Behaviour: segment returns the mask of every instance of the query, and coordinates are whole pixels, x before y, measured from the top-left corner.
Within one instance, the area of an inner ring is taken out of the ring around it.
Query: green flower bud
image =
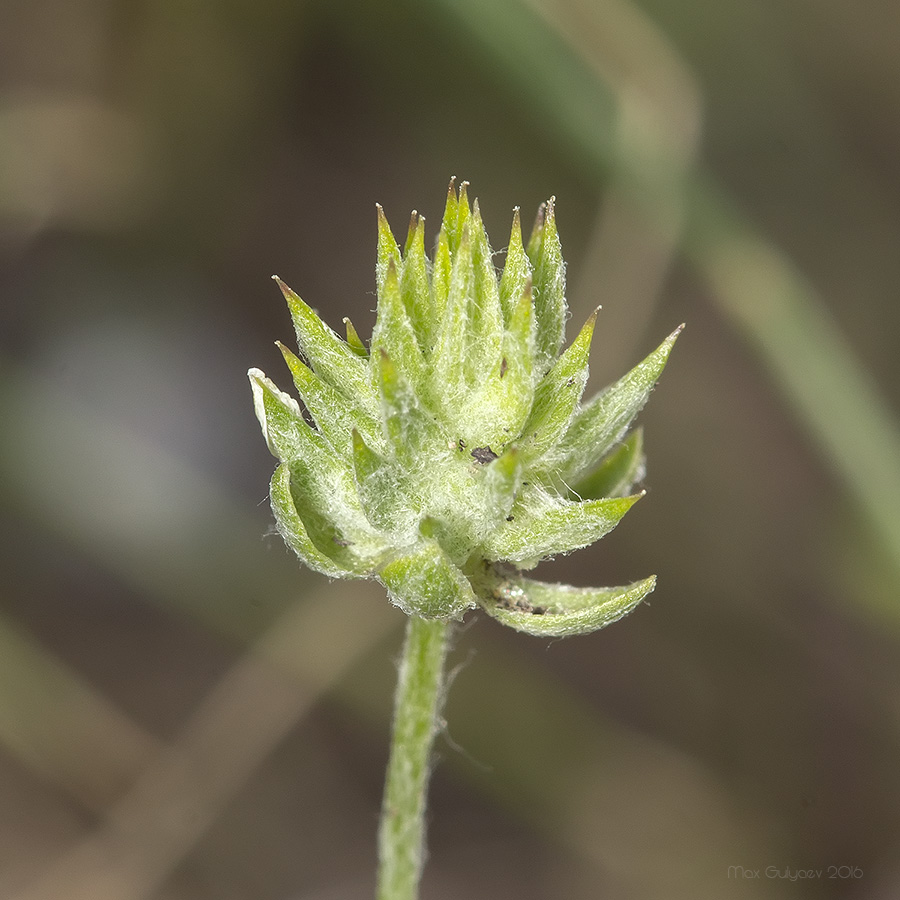
[[[425,254],[424,219],[414,212],[402,252],[378,206],[377,317],[369,351],[346,318],[346,341],[324,324],[310,307],[277,278],[295,325],[300,357],[280,345],[302,405],[254,368],[249,371],[257,416],[271,451],[279,461],[269,493],[277,525],[286,542],[310,568],[332,577],[375,577],[384,584],[392,601],[409,614],[442,619],[458,618],[477,605],[502,623],[531,634],[555,636],[590,632],[626,614],[655,587],[654,577],[619,588],[586,589],[537,582],[521,575],[541,560],[588,545],[611,531],[642,494],[633,490],[645,473],[641,431],[627,432],[661,374],[680,328],[634,369],[587,402],[582,402],[596,311],[562,354],[566,316],[565,273],[552,198],[541,207],[527,247],[523,242],[516,209],[503,273],[498,273],[476,200],[470,208],[464,181],[457,194],[452,180],[432,261]]]

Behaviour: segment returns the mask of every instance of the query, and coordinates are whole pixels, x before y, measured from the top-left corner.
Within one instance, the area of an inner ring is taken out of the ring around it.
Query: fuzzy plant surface
[[[635,489],[646,473],[640,430],[628,431],[662,372],[680,328],[622,378],[583,402],[596,310],[565,350],[565,274],[553,199],[542,205],[526,246],[516,209],[504,265],[498,272],[477,203],[469,204],[466,183],[451,184],[432,259],[425,252],[425,220],[414,212],[402,249],[378,206],[377,318],[368,348],[347,318],[345,340],[278,278],[295,326],[300,357],[279,343],[301,404],[255,368],[249,371],[257,415],[272,454],[279,460],[269,492],[279,532],[307,566],[330,577],[378,579],[394,603],[409,615],[451,621],[478,607],[504,624],[533,635],[558,636],[587,633],[609,624],[632,610],[656,585],[654,576],[620,587],[580,588],[537,581],[523,574],[544,559],[590,545],[615,527],[644,492]]]
[[[452,180],[432,259],[426,255],[424,219],[413,212],[402,251],[378,206],[377,313],[369,348],[346,318],[346,341],[328,327],[302,299],[277,278],[295,325],[300,357],[279,343],[301,402],[281,390],[256,368],[249,371],[256,412],[271,451],[279,461],[269,489],[272,506],[282,537],[309,567],[330,577],[379,579],[393,602],[409,615],[399,671],[391,745],[379,831],[378,900],[416,900],[424,859],[425,810],[430,750],[438,728],[450,624],[477,606],[502,623],[533,635],[560,636],[592,632],[627,614],[654,588],[655,577],[614,588],[580,588],[537,581],[523,574],[546,558],[587,546],[611,531],[644,492],[634,490],[646,471],[640,430],[628,431],[663,370],[679,328],[630,373],[583,403],[596,310],[565,351],[565,272],[552,199],[542,205],[526,247],[516,209],[503,270],[498,273],[476,200],[470,207],[465,181],[457,192]]]

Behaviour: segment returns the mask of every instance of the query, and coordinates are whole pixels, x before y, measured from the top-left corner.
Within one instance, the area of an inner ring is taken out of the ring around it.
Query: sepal
[[[400,472],[390,459],[386,458],[369,446],[359,432],[354,429],[352,435],[354,473],[357,493],[368,520],[378,529],[394,536],[405,535],[409,540],[409,533],[415,526],[421,501],[415,502],[407,489],[403,491]]]
[[[521,442],[523,453],[528,460],[534,460],[556,445],[569,426],[587,382],[589,353],[599,307],[588,319],[574,342],[556,362],[540,383],[535,392],[532,411],[524,427]]]
[[[454,177],[450,180],[444,214],[442,222],[442,229],[446,232],[450,254],[455,254],[458,250],[461,242],[463,233],[470,217],[471,213],[467,195],[468,181],[461,182],[457,196]]]
[[[425,250],[424,236],[425,230],[425,218],[414,211],[411,217],[409,233],[405,248],[401,271],[400,286],[403,303],[413,327],[418,347],[424,352],[431,352],[437,320],[431,299],[431,289],[428,276],[428,263]]]
[[[483,610],[503,624],[525,633],[542,637],[563,637],[590,633],[605,627],[631,612],[655,587],[655,575],[626,586],[606,588],[579,588],[562,584],[548,584],[523,577],[516,572],[505,577],[501,574],[489,572],[479,584],[479,602]]]
[[[349,317],[344,317],[342,321],[345,324],[347,337],[347,344],[356,354],[364,359],[368,358],[369,352],[352,323]]]
[[[533,406],[534,396],[533,361],[533,316],[530,283],[526,287],[513,312],[512,318],[502,337],[502,349],[490,374],[467,406],[462,422],[470,427],[461,434],[467,440],[494,448],[499,452],[510,440],[512,436],[520,434]]]
[[[677,329],[651,354],[622,378],[603,390],[589,401],[575,414],[564,437],[557,447],[540,465],[542,471],[559,477],[571,484],[586,476],[621,437],[647,401],[667,362],[671,349],[684,326]]]
[[[277,277],[273,276],[287,302],[294,325],[300,351],[314,372],[324,381],[352,402],[356,402],[369,412],[374,414],[377,404],[366,363],[358,354],[331,329],[318,316],[298,295]]]
[[[493,263],[493,255],[481,216],[477,199],[473,206],[470,221],[470,233],[472,249],[473,293],[470,302],[470,343],[477,348],[477,353],[473,354],[473,362],[477,361],[477,367],[473,366],[475,385],[499,363],[504,326],[500,302],[497,273]]]
[[[496,459],[489,463],[484,472],[484,481],[487,498],[487,505],[494,513],[498,520],[504,520],[511,510],[520,489],[522,466],[520,454],[516,447],[512,446]]]
[[[296,400],[281,390],[259,369],[251,368],[248,372],[253,396],[255,413],[270,451],[277,459],[288,461],[303,455],[316,455],[329,452],[321,438],[304,420],[302,412]]]
[[[432,415],[422,404],[412,385],[403,375],[389,355],[382,350],[377,354],[372,354],[375,365],[375,378],[381,399],[383,429],[390,453],[398,459],[410,465],[420,462],[420,455],[440,440],[440,432]]]
[[[450,284],[452,276],[452,264],[449,246],[449,238],[446,228],[442,226],[437,239],[431,273],[431,305],[433,309],[435,320],[433,324],[432,340],[428,350],[432,350],[437,341],[437,337],[439,333],[439,325],[444,319],[449,298]]]
[[[527,249],[527,254],[533,267],[533,282],[537,329],[536,342],[536,371],[542,376],[551,366],[556,359],[564,340],[566,311],[565,288],[565,269],[555,217],[555,198],[551,197],[549,201],[541,206]]]
[[[468,580],[446,555],[436,540],[423,536],[415,547],[409,552],[396,558],[382,568],[377,577],[386,588],[392,602],[409,615],[417,615],[431,619],[460,619],[465,612],[477,605],[476,597]]]
[[[377,314],[371,345],[371,364],[377,385],[378,371],[381,364],[380,355],[387,354],[398,371],[415,385],[420,379],[424,363],[418,344],[413,323],[402,297],[398,267],[391,258],[388,263],[386,273],[378,293]]]
[[[473,341],[472,300],[475,290],[472,257],[472,241],[467,220],[453,260],[445,309],[438,330],[432,360],[432,395],[441,399],[447,420],[460,418],[460,412],[468,400],[483,358],[477,343]]]
[[[638,428],[607,455],[592,474],[572,486],[571,493],[578,499],[594,499],[608,497],[622,497],[631,492],[636,484],[644,479],[646,472],[646,461],[643,449],[643,430]]]
[[[370,440],[374,442],[378,440],[375,422],[336,390],[316,376],[299,358],[280,342],[276,342],[288,366],[298,393],[320,432],[335,449],[342,451],[349,446],[351,429],[356,428]]]
[[[518,564],[523,568],[531,568],[544,558],[560,553],[565,553],[589,545],[611,531],[643,494],[620,498],[609,498],[580,502],[575,502],[555,497],[532,485],[528,490],[523,489],[504,526],[487,539],[483,546],[484,558],[496,561],[507,560]]]
[[[310,551],[305,541],[311,543],[316,552],[344,570],[358,575],[368,573],[384,555],[386,547],[364,513],[351,469],[343,454],[338,455],[322,434],[310,427],[303,419],[296,401],[277,389],[259,370],[249,370],[256,408],[264,433],[274,455],[282,461],[280,487],[289,486],[291,501],[282,493],[280,503],[279,522],[293,523],[290,544],[304,560],[309,556],[311,566],[328,574],[326,565]],[[296,527],[296,519],[302,522],[302,529]]]
[[[500,300],[506,322],[511,320],[517,304],[528,286],[528,292],[531,293],[532,267],[524,248],[521,230],[519,207],[514,212],[509,244],[499,288]]]
[[[378,241],[377,242],[376,265],[376,289],[379,297],[389,264],[393,262],[395,266],[399,267],[401,263],[401,257],[399,249],[381,205],[376,203]]]
[[[312,540],[298,511],[291,490],[290,468],[285,462],[277,467],[270,484],[270,497],[271,505],[279,532],[288,545],[309,568],[331,577],[339,578],[360,577],[355,566],[342,565],[321,551]]]

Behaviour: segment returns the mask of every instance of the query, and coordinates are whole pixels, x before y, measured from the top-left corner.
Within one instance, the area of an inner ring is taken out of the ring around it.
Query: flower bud
[[[433,258],[426,257],[424,219],[414,212],[402,252],[378,206],[377,317],[369,350],[346,318],[346,341],[328,327],[300,297],[277,278],[294,322],[300,357],[280,345],[301,403],[280,390],[257,368],[249,371],[257,416],[271,451],[279,461],[269,492],[277,525],[286,542],[309,567],[331,577],[375,577],[384,584],[391,600],[408,614],[451,620],[478,606],[502,623],[531,634],[557,636],[595,631],[632,610],[656,585],[653,577],[619,588],[589,589],[537,582],[521,574],[546,558],[587,546],[611,531],[643,493],[633,491],[645,472],[641,431],[627,432],[664,368],[680,328],[624,377],[583,403],[596,310],[565,351],[565,273],[552,198],[542,206],[526,247],[516,209],[503,271],[497,272],[477,201],[470,208],[465,181],[457,192],[452,180]]]

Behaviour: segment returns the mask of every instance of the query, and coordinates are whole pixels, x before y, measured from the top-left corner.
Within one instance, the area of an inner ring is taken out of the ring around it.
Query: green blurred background
[[[900,311],[900,7],[889,0],[684,0],[455,0],[352,2],[262,0],[6,0],[0,29],[0,896],[25,900],[283,900],[353,900],[373,895],[377,819],[402,618],[369,583],[332,584],[299,568],[274,534],[265,491],[273,466],[254,420],[245,372],[252,364],[287,382],[274,339],[292,336],[275,271],[337,327],[346,314],[366,336],[373,322],[376,200],[401,236],[411,208],[426,214],[433,240],[450,174],[470,180],[496,248],[504,248],[514,205],[528,221],[544,198],[556,195],[574,328],[601,302],[589,391],[622,374],[683,320],[688,326],[643,418],[649,462],[649,496],[602,544],[542,567],[545,578],[611,585],[658,572],[658,591],[628,619],[594,636],[553,643],[513,634],[473,614],[455,639],[454,676],[432,789],[430,849],[422,899],[891,898],[900,896],[900,382],[896,349]]]

